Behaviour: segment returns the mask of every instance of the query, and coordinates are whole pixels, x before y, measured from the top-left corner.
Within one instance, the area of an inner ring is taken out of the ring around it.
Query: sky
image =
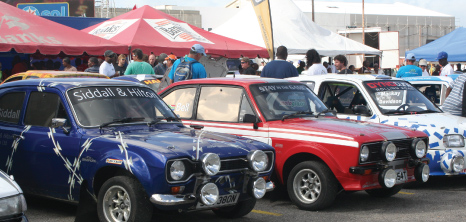
[[[449,1],[441,0],[403,0],[405,1],[397,0],[365,0],[365,3],[388,3],[401,2],[412,5],[417,6],[436,11],[442,13],[450,15],[455,16],[456,22],[456,26],[466,26],[466,15],[465,10],[462,6],[466,6],[466,0],[447,0]],[[157,5],[169,5],[186,6],[209,7],[223,7],[234,0],[134,0],[130,1],[126,0],[109,0],[114,2],[116,7],[132,8],[136,3],[137,7],[144,5],[156,6]],[[362,2],[362,0],[327,0],[325,1],[342,2]]]

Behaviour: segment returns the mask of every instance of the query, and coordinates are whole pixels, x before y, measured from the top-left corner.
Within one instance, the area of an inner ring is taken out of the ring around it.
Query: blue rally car
[[[154,207],[163,210],[191,211],[212,209],[217,215],[229,218],[240,217],[250,212],[254,207],[257,199],[262,198],[267,191],[272,191],[274,186],[270,179],[275,155],[273,147],[247,138],[199,130],[202,126],[185,127],[171,110],[152,89],[144,85],[125,81],[96,79],[33,79],[7,83],[0,86],[0,168],[14,177],[24,192],[77,203],[87,195],[97,202],[97,211],[100,221],[150,221]]]

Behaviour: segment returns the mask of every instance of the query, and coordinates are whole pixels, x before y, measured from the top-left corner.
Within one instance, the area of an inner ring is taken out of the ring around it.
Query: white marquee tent
[[[345,37],[321,27],[313,22],[290,0],[269,0],[271,12],[273,30],[274,48],[282,45],[286,46],[288,50],[288,54],[304,54],[310,49],[316,49],[321,55],[328,56],[334,56],[340,54],[369,54],[380,55],[381,51]],[[246,6],[229,20],[212,31],[217,34],[259,46],[265,47],[260,28],[252,4],[245,4]]]

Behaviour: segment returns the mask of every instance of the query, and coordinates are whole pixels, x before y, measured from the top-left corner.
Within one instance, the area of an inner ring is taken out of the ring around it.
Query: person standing
[[[337,73],[340,74],[353,74],[352,70],[346,68],[348,62],[346,57],[343,55],[338,55],[334,57],[334,63],[337,70],[341,70]]]
[[[88,60],[88,68],[84,70],[84,72],[99,73],[98,59],[95,57],[90,57]]]
[[[448,62],[448,55],[446,52],[442,51],[441,53],[440,51],[437,57],[438,62],[439,60],[439,64],[441,67],[441,71],[439,75],[442,76],[447,76],[454,73],[453,68]]]
[[[105,59],[100,66],[99,71],[100,74],[103,74],[111,78],[115,76],[115,70],[113,64],[113,58],[115,57],[115,53],[113,51],[109,50],[108,50],[104,52]]]
[[[303,72],[303,74],[310,75],[323,75],[328,73],[327,68],[323,65],[321,63],[321,58],[318,52],[314,49],[311,49],[307,51],[306,55],[307,61],[306,60],[307,67],[307,71]]]
[[[449,113],[453,115],[460,116],[462,115],[463,99],[463,95],[464,87],[466,80],[466,75],[459,75],[446,91],[446,96],[447,96],[444,103],[442,107],[442,110]]]
[[[148,58],[148,62],[154,70],[155,72],[155,67],[157,64],[157,60],[156,56],[152,53],[151,53]],[[143,61],[145,61],[144,59],[143,57]],[[145,53],[143,56],[144,58]]]
[[[205,50],[203,46],[199,44],[196,44],[191,47],[189,54],[175,61],[169,75],[170,80],[170,84],[180,81],[188,79],[206,78],[207,74],[205,68],[199,61],[203,57],[201,56],[206,56]]]
[[[121,54],[118,56],[117,65],[113,67],[115,67],[115,73],[119,76],[125,75],[124,74],[126,70],[126,55],[122,54]]]
[[[418,66],[413,65],[416,59],[415,60],[415,55],[412,53],[408,53],[405,59],[406,63],[406,65],[400,68],[398,71],[396,75],[397,78],[406,77],[411,77],[422,76],[422,72],[421,68],[417,67]]]
[[[300,74],[304,71],[305,67],[306,66],[304,61],[299,60],[298,63],[299,64],[297,68],[298,74]]]
[[[383,70],[381,70],[378,63],[374,63],[373,72],[375,73],[373,74],[382,75],[384,74]]]
[[[172,68],[174,63],[177,59],[177,58],[175,55],[171,54],[172,55],[168,55],[165,59],[166,64],[167,68],[167,69],[162,79],[158,89],[157,92],[159,92],[165,88],[166,87],[170,85],[170,80],[168,76]]]
[[[239,60],[241,61],[241,66],[243,70],[241,74],[250,75],[255,75],[256,71],[252,68],[250,63],[251,63],[250,59],[247,57],[243,57]]]
[[[161,53],[157,58],[158,65],[157,63],[154,68],[154,73],[158,75],[164,75],[167,68],[166,64],[164,64],[165,60],[165,59],[167,56],[167,54],[163,53]]]
[[[129,64],[126,69],[124,75],[143,74],[154,74],[154,70],[148,62],[144,62],[143,59],[143,53],[141,49],[136,48],[132,51],[133,55],[132,56],[134,60],[134,61]]]
[[[65,57],[62,62],[62,63],[64,67],[64,71],[77,71],[76,67],[72,66],[69,57]]]
[[[441,71],[441,69],[440,65],[437,65],[433,68],[435,68],[433,72],[432,71],[432,76],[439,76]]]
[[[279,78],[281,79],[291,77],[295,77],[299,75],[296,68],[290,63],[286,61],[286,60],[288,56],[287,48],[284,46],[279,46],[277,49],[276,55],[277,59],[270,62],[265,65],[262,71],[260,76],[262,77]]]
[[[422,72],[422,76],[430,76],[427,70],[427,61],[424,59],[420,59],[419,64],[420,69],[421,67]]]

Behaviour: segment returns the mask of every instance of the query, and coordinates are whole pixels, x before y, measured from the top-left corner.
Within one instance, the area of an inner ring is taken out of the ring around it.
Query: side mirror
[[[355,105],[353,108],[353,113],[357,115],[366,116],[370,116],[371,114],[370,110],[366,107],[368,106],[362,105]]]
[[[256,124],[260,121],[259,120],[255,115],[249,114],[244,114],[243,119],[243,123],[253,123],[253,127],[254,129],[258,129],[258,125]]]
[[[54,128],[62,128],[65,134],[68,134],[70,130],[70,127],[65,127],[65,126],[67,122],[68,121],[64,118],[53,118],[52,121],[51,127]]]

